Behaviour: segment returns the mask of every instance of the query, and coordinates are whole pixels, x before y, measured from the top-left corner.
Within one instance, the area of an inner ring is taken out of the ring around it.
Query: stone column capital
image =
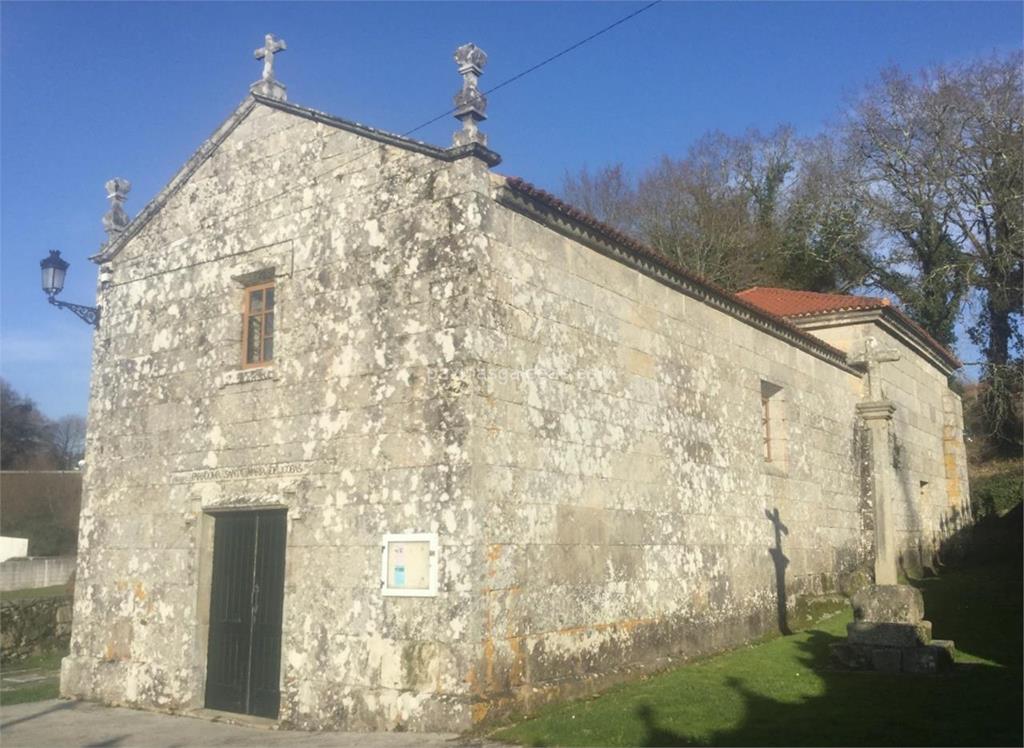
[[[855,405],[857,414],[866,421],[881,420],[887,421],[892,419],[896,409],[895,404],[890,400],[877,400],[858,403]]]

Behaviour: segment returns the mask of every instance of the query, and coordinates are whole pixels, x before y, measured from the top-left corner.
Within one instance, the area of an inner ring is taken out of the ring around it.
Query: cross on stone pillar
[[[471,42],[460,47],[455,51],[454,59],[458,66],[459,73],[463,76],[463,88],[454,97],[455,110],[454,117],[462,122],[463,129],[454,133],[453,142],[456,147],[476,143],[486,146],[488,138],[478,130],[478,123],[486,119],[487,99],[479,89],[478,84],[479,79],[487,62],[487,56],[484,51]]]
[[[882,349],[876,339],[869,337],[864,340],[860,351],[848,355],[847,359],[849,364],[866,366],[867,370],[868,384],[867,399],[871,401],[881,401],[885,399],[882,385],[881,364],[887,362],[894,362],[900,360],[900,353],[894,349]]]
[[[897,489],[897,478],[894,466],[891,438],[895,404],[885,398],[882,379],[882,363],[900,360],[899,352],[892,349],[882,349],[874,338],[867,338],[859,351],[848,355],[848,364],[866,366],[868,382],[863,401],[857,404],[857,413],[864,421],[869,442],[870,486],[873,509],[874,539],[874,580],[876,585],[892,585],[897,583],[899,550],[896,544],[895,521],[895,496]]]
[[[255,58],[263,60],[263,69],[261,79],[251,85],[250,89],[256,94],[282,101],[286,100],[286,87],[277,80],[274,75],[274,57],[277,53],[287,49],[286,42],[281,39],[275,39],[273,34],[266,34],[264,46],[253,51]]]
[[[115,239],[129,223],[130,219],[123,206],[132,184],[127,180],[122,178],[113,178],[105,183],[108,198],[111,203],[110,209],[103,217],[103,227],[108,236],[108,241]]]

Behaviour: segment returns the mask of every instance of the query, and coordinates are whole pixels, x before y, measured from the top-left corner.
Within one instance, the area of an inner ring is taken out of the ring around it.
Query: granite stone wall
[[[971,521],[962,407],[959,395],[949,387],[947,376],[897,336],[872,322],[814,330],[815,335],[845,350],[856,349],[866,337],[874,337],[881,346],[899,352],[900,359],[882,367],[884,394],[896,405],[892,432],[898,488],[895,504],[894,526],[904,568],[914,575],[934,566],[934,556],[943,540]]]
[[[487,262],[481,263],[483,286],[471,448],[475,493],[486,499],[483,531],[486,543],[484,654],[473,684],[479,718],[599,687],[622,676],[731,646],[778,629],[780,595],[790,609],[796,596],[830,591],[840,574],[854,569],[865,557],[859,435],[853,409],[860,396],[860,377],[762,332],[507,209],[494,208],[487,214]],[[775,461],[764,461],[761,397],[763,380],[778,388]]]
[[[446,163],[259,105],[109,265],[112,281],[99,292],[104,314],[95,347],[73,642],[63,673],[64,695],[175,710],[202,707],[205,678],[213,520],[207,510],[267,506],[288,508],[283,637],[281,720],[300,728],[438,729],[470,725],[464,683],[479,650],[477,498],[468,488],[468,434],[461,382],[450,375],[464,351],[467,280],[473,274],[473,187],[487,187],[486,167],[473,160]],[[381,598],[380,543],[383,532],[439,532],[441,591],[434,599]],[[276,282],[276,350],[272,367],[241,369],[242,280],[270,271]]]

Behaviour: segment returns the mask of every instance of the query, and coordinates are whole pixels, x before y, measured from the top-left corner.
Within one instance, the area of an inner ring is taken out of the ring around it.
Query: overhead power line
[[[636,17],[664,1],[665,0],[655,0],[634,11],[547,58],[499,83],[483,93],[487,95],[516,81],[581,47],[617,27]],[[457,109],[453,107],[423,123],[401,134],[402,137],[406,137],[454,113]],[[333,169],[344,168],[353,164],[372,154],[376,150],[376,146],[369,146],[349,160]]]
[[[554,54],[540,62],[506,79],[483,92],[485,96],[490,94],[516,81],[564,56],[645,12],[664,1],[662,0],[654,0],[648,4],[608,25],[566,48]],[[402,136],[408,136],[454,113],[457,108],[454,107],[406,132]]]

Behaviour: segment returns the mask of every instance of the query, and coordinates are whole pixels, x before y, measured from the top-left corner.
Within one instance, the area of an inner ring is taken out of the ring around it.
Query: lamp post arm
[[[95,328],[99,328],[100,316],[100,309],[97,307],[93,307],[66,302],[58,300],[53,296],[48,296],[49,303],[59,308],[64,308],[68,309],[85,322]]]

